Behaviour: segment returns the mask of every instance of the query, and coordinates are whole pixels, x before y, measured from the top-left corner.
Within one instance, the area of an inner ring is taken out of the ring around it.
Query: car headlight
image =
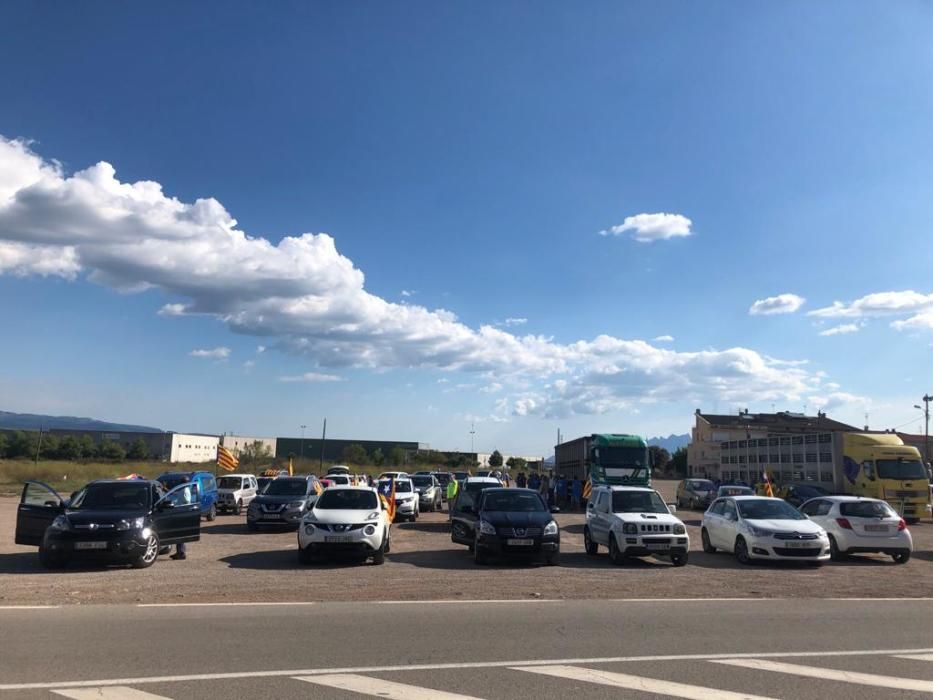
[[[70,524],[68,520],[64,515],[61,515],[56,517],[50,525],[50,529],[61,531],[67,531],[71,529]]]
[[[300,500],[298,501],[294,501],[287,504],[287,509],[299,509],[304,508],[305,502]]]
[[[552,535],[557,535],[559,531],[558,525],[556,521],[552,520],[544,527],[543,533],[545,536]]]
[[[747,525],[748,531],[752,534],[757,537],[766,537],[771,536],[775,533],[773,531],[762,528],[752,525]]]
[[[134,519],[126,519],[119,521],[116,525],[116,530],[120,531],[124,531],[132,529],[142,529],[145,525],[145,517],[139,517]]]
[[[496,531],[495,527],[490,523],[484,520],[479,520],[479,530],[482,534],[491,535],[495,535]]]
[[[623,523],[622,530],[624,534],[637,534],[638,530],[636,523],[630,523],[626,522],[628,523]]]
[[[314,534],[315,528],[313,524],[309,521],[305,520],[303,525],[305,534],[309,536]]]
[[[673,526],[673,533],[676,535],[682,535],[686,533],[685,525],[678,523]]]
[[[372,525],[367,525],[364,529],[364,531],[365,535],[370,536],[376,533],[376,528]]]
[[[371,513],[367,516],[366,520],[378,520],[380,516],[380,511],[376,511]]]

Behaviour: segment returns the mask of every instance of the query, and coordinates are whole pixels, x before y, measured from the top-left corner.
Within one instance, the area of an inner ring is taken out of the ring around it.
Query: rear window
[[[840,515],[847,517],[870,518],[877,518],[892,517],[897,515],[887,503],[874,501],[860,501],[858,502],[844,502],[840,504]]]
[[[158,480],[168,491],[175,487],[190,481],[190,476],[186,474],[167,474],[169,475],[164,475],[158,478]]]
[[[307,491],[307,481],[303,479],[276,478],[270,483],[264,492],[265,495],[276,496],[292,496],[305,495]]]
[[[417,487],[429,487],[434,485],[434,482],[431,476],[414,476],[411,480],[413,484]]]

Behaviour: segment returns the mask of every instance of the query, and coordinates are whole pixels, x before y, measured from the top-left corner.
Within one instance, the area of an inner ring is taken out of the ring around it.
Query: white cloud
[[[630,232],[634,240],[641,242],[650,242],[688,236],[692,233],[691,229],[692,221],[688,218],[679,214],[661,213],[642,213],[632,216],[626,217],[622,224],[613,226],[607,229],[599,231],[600,235],[606,236],[611,234],[617,236]]]
[[[504,388],[502,384],[498,382],[494,382],[479,389],[480,393],[484,393],[489,394],[501,392]]]
[[[823,412],[835,409],[849,409],[850,413],[854,407],[860,413],[861,412],[871,407],[871,400],[865,397],[860,396],[845,392],[833,391],[826,394],[807,397],[807,404]]]
[[[928,309],[916,314],[905,320],[899,320],[891,322],[891,326],[897,330],[933,330],[933,309]]]
[[[764,315],[787,314],[795,312],[802,307],[805,302],[804,298],[795,294],[787,293],[758,300],[753,303],[749,310],[749,315]]]
[[[416,290],[402,290],[401,292],[401,296],[406,297],[411,297],[415,295],[417,293]]]
[[[255,366],[255,364],[256,364],[254,360],[248,360],[243,363],[243,368],[248,372],[252,370]]]
[[[90,281],[126,292],[154,290],[180,301],[162,307],[164,315],[202,315],[224,322],[229,329],[307,358],[315,371],[280,379],[285,382],[340,381],[329,369],[355,367],[383,371],[396,368],[426,368],[469,373],[491,385],[526,392],[509,398],[509,414],[599,413],[631,406],[640,401],[793,401],[820,390],[822,375],[745,348],[680,353],[646,343],[606,336],[562,344],[545,335],[517,335],[492,325],[468,326],[447,310],[387,301],[364,290],[364,274],[339,252],[332,237],[323,233],[284,237],[276,244],[240,231],[231,215],[214,198],[185,203],[166,195],[157,182],[120,183],[112,166],[102,162],[67,177],[56,163],[44,161],[25,145],[0,138],[0,245],[17,247],[17,262],[2,269],[13,274],[41,274],[56,255],[74,262],[55,273],[69,279],[85,274]],[[688,234],[689,220],[675,215],[638,215],[621,226],[642,241]],[[521,387],[543,387],[535,393]]]
[[[167,316],[181,316],[185,315],[186,307],[184,304],[179,304],[166,304],[162,306],[158,312],[158,315]]]
[[[504,325],[508,327],[523,325],[527,323],[528,318],[508,318],[504,321]]]
[[[231,355],[231,349],[226,347],[218,347],[211,349],[197,349],[193,350],[188,354],[192,357],[220,360],[226,360]]]
[[[437,380],[438,385],[439,384],[445,384],[449,383],[449,379],[445,378],[441,378]]]
[[[653,338],[654,342],[674,342],[674,337],[670,335],[663,335]]]
[[[911,290],[872,293],[848,303],[836,301],[830,306],[810,311],[808,315],[823,318],[857,318],[869,316],[879,316],[915,313],[928,309],[933,309],[933,294],[923,294]]]
[[[322,383],[343,381],[341,377],[336,375],[312,372],[307,372],[299,375],[285,376],[279,376],[278,381],[285,383]]]
[[[267,348],[263,345],[258,345],[256,349],[256,354],[261,354],[265,352]]]
[[[862,329],[862,325],[857,323],[850,323],[848,324],[841,324],[822,331],[818,334],[821,336],[833,336],[843,334],[855,333]]]

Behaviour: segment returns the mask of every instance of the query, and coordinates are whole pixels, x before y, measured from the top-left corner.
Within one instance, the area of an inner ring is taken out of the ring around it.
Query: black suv
[[[145,480],[100,480],[89,483],[65,501],[54,489],[40,482],[26,482],[17,511],[15,539],[16,544],[39,546],[39,560],[46,568],[62,568],[75,556],[92,556],[129,563],[138,568],[151,567],[160,553],[165,553],[169,545],[200,540],[200,505],[195,486],[189,483],[166,492],[158,482]]]
[[[477,519],[473,546],[474,560],[477,564],[485,564],[490,555],[519,555],[541,558],[549,565],[557,564],[561,542],[559,527],[551,515],[558,510],[549,508],[539,493],[531,489],[513,488],[487,488],[479,494],[475,508]]]
[[[250,531],[257,531],[260,526],[285,526],[297,529],[304,514],[313,506],[323,489],[316,476],[280,476],[273,479],[265,488],[250,504],[247,511],[247,525]]]

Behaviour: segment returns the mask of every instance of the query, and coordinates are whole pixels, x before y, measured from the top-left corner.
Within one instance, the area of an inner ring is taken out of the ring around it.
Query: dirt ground
[[[595,557],[585,555],[582,542],[583,513],[563,513],[556,517],[562,528],[562,551],[560,567],[510,561],[477,568],[465,547],[450,542],[446,513],[425,514],[416,522],[393,525],[393,547],[384,566],[326,563],[307,566],[297,563],[297,535],[292,531],[249,533],[243,516],[219,516],[214,523],[203,523],[201,542],[189,545],[187,561],[173,561],[163,556],[149,569],[73,565],[63,571],[50,572],[40,568],[35,548],[13,545],[17,499],[3,496],[0,500],[0,605],[183,602],[257,602],[274,601],[551,598],[573,599],[584,598],[787,597],[912,597],[933,595],[933,525],[927,520],[911,528],[916,546],[912,560],[905,565],[895,565],[888,557],[865,555],[817,569],[795,564],[759,564],[744,568],[727,554],[704,555],[700,546],[699,528],[701,512],[681,511],[677,514],[686,522],[692,543],[688,566],[674,569],[666,560],[644,559],[620,567],[612,565],[604,551]],[[673,482],[656,485],[672,501]]]

